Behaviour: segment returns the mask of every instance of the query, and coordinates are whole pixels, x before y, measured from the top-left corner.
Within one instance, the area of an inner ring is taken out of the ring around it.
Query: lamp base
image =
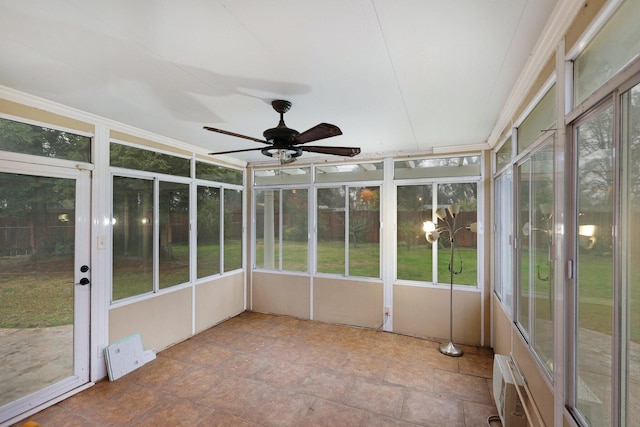
[[[463,355],[463,350],[460,348],[455,346],[455,344],[451,341],[448,343],[440,345],[439,350],[442,354],[449,356],[455,357],[459,357]]]

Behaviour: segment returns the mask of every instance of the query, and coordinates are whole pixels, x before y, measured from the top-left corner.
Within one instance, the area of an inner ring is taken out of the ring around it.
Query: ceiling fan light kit
[[[271,157],[275,159],[279,159],[281,164],[286,164],[294,162],[302,153],[302,149],[295,147],[290,149],[264,148],[261,150],[262,154],[268,157]]]
[[[303,151],[350,157],[357,155],[361,151],[359,147],[347,147],[301,146],[306,143],[336,136],[342,135],[341,131],[337,126],[326,123],[321,123],[301,133],[296,130],[287,127],[284,121],[284,115],[291,107],[291,102],[284,100],[275,100],[271,103],[274,110],[280,114],[280,119],[277,126],[263,132],[264,140],[212,127],[204,126],[206,130],[241,138],[268,145],[270,147],[263,147],[215,152],[209,154],[213,155],[226,154],[260,150],[263,155],[273,158],[278,158],[281,163],[291,163],[301,156]]]

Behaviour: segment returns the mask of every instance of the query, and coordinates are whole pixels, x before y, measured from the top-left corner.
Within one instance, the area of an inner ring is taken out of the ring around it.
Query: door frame
[[[91,180],[91,172],[93,165],[55,159],[42,158],[42,163],[36,163],[33,157],[14,153],[2,153],[8,155],[0,161],[0,172],[26,175],[68,179],[74,179],[76,184],[75,200],[75,220],[74,289],[73,368],[72,375],[56,383],[49,385],[38,391],[23,397],[0,408],[0,425],[13,422],[40,410],[45,406],[49,406],[78,391],[92,385],[91,378],[91,284],[83,286],[79,284],[81,278],[85,277],[91,279]],[[84,265],[90,266],[88,273],[82,273],[79,268]]]

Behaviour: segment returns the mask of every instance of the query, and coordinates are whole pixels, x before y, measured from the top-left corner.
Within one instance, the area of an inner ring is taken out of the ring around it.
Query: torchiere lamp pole
[[[450,244],[450,256],[448,268],[450,275],[450,339],[448,343],[442,344],[439,348],[440,352],[446,355],[454,357],[458,357],[463,355],[463,350],[455,345],[453,341],[453,291],[454,275],[462,273],[462,261],[460,261],[460,266],[457,271],[454,266],[455,236],[462,229],[467,229],[473,232],[477,232],[477,222],[473,223],[469,225],[456,228],[456,220],[460,210],[459,205],[454,204],[447,207],[447,211],[443,208],[439,208],[434,212],[438,219],[445,225],[436,227],[435,223],[431,221],[424,222],[423,227],[427,241],[430,243],[435,243],[443,233],[448,233]],[[446,216],[448,211],[451,220]]]

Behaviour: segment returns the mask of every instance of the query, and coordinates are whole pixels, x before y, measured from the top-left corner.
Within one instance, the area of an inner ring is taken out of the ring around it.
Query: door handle
[[[86,278],[81,278],[78,284],[84,286],[90,283],[90,281],[89,279],[85,277]]]

